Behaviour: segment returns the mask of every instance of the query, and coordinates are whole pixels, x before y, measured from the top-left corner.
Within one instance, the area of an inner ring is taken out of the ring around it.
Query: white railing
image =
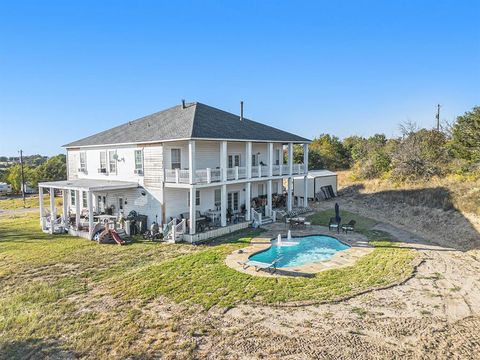
[[[211,169],[211,182],[217,182],[221,181],[221,169]]]
[[[227,180],[233,180],[237,177],[235,175],[236,173],[236,168],[228,168],[227,171]]]
[[[214,182],[222,182],[222,169],[205,168],[207,169],[196,169],[193,178],[193,184],[208,184]],[[190,183],[190,174],[189,170],[173,169],[165,169],[165,182],[169,183],[186,184]],[[234,167],[232,168],[227,168],[227,181],[242,179],[246,179],[247,175],[247,167]],[[263,165],[256,165],[251,167],[251,178],[269,177],[269,166]],[[272,176],[280,176],[289,174],[289,164],[284,164],[280,165],[272,165]],[[304,164],[292,164],[292,174],[305,174],[305,168]]]
[[[265,212],[266,216],[267,216],[271,217],[274,222],[276,222],[276,215],[277,215],[275,210],[274,210],[270,207],[269,206],[265,206]]]
[[[176,224],[176,219],[174,219],[168,223],[164,226],[163,232],[164,240],[168,241],[171,236],[174,240],[175,239],[173,235],[173,230]]]
[[[247,171],[246,167],[238,167],[238,179],[242,179],[246,178],[246,169]]]
[[[261,213],[256,211],[254,208],[251,208],[251,213],[254,225],[256,224],[256,226],[261,226],[262,222],[262,215]]]
[[[268,166],[264,165],[260,165],[260,168],[259,168],[261,175],[259,176],[264,177],[265,177],[269,175],[269,173]]]
[[[182,219],[179,224],[174,225],[173,229],[174,229],[173,235],[174,233],[174,238],[176,241],[177,236],[184,234],[186,231],[186,219]]]
[[[281,175],[281,166],[279,165],[273,165],[272,168],[272,174],[273,176],[277,176]]]

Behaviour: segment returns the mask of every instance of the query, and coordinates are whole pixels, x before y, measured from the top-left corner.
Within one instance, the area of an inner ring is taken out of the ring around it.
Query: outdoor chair
[[[338,219],[338,222],[337,219],[335,217],[331,217],[329,220],[329,222],[328,227],[331,232],[332,229],[336,229],[338,234],[340,231],[340,223],[341,219]]]
[[[356,221],[354,220],[352,220],[346,224],[344,224],[341,226],[343,233],[344,231],[347,235],[348,233],[348,231],[355,231],[355,227]]]

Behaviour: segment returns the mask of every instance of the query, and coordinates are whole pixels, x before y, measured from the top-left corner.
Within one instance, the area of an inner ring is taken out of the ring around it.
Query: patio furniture
[[[251,266],[255,267],[255,271],[264,270],[268,271],[272,274],[276,272],[277,268],[277,264],[281,259],[281,257],[270,263],[267,263],[249,260],[243,262],[239,262],[239,264],[243,266],[243,269],[246,269]]]
[[[307,220],[303,217],[297,217],[293,218],[290,218],[289,223],[291,228],[305,228],[305,220]]]
[[[329,220],[329,222],[328,227],[331,232],[332,229],[336,229],[338,234],[340,231],[340,224],[341,218],[336,219],[335,217],[331,217]]]
[[[344,231],[347,235],[349,230],[350,231],[352,232],[355,231],[355,227],[356,221],[354,220],[352,220],[346,224],[344,224],[341,226],[343,233]]]

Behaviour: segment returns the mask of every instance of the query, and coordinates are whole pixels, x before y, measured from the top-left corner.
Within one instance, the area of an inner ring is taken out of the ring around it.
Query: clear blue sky
[[[182,98],[206,103],[238,114],[240,100],[245,100],[245,116],[311,138],[325,131],[343,137],[354,134],[367,136],[380,131],[390,136],[397,134],[399,122],[410,120],[426,127],[433,126],[436,103],[442,104],[442,118],[450,120],[480,103],[480,1],[235,1],[39,1],[11,1],[0,2],[0,155],[15,155],[20,147],[28,154],[38,153],[50,155],[62,152],[61,145],[147,114],[178,104]]]

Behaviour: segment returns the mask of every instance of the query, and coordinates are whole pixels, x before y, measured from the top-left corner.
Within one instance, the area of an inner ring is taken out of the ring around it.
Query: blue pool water
[[[344,244],[333,237],[320,235],[312,235],[314,236],[298,237],[292,238],[289,243],[286,239],[282,239],[282,245],[278,246],[276,241],[272,241],[272,245],[269,249],[253,255],[248,260],[270,263],[279,258],[281,258],[276,267],[292,267],[329,260],[336,252],[348,249],[350,247]]]

